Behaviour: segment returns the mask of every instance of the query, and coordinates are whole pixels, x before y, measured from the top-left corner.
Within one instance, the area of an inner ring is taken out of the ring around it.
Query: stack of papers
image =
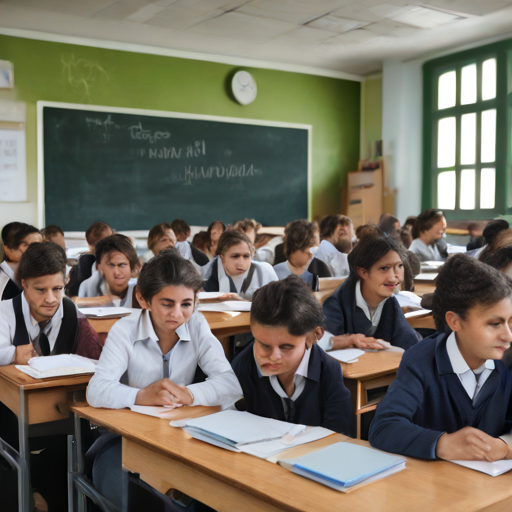
[[[32,358],[28,361],[28,365],[16,365],[16,368],[34,378],[40,379],[47,378],[94,373],[96,368],[97,361],[77,355],[69,354],[58,355]]]
[[[203,300],[208,300],[217,299],[227,294],[223,292],[207,292],[201,291],[203,292],[199,292],[197,296],[200,301]]]
[[[166,418],[166,415],[172,411],[176,408],[182,406],[182,404],[175,404],[171,406],[147,406],[133,405],[129,407],[131,411],[142,414],[160,418]]]
[[[414,278],[415,281],[433,281],[436,279],[437,275],[437,273],[421,273],[417,275]]]
[[[352,363],[357,362],[359,357],[366,353],[362,350],[354,348],[350,348],[346,349],[330,351],[329,350],[328,354],[335,359],[341,362],[346,363]]]
[[[479,461],[474,461],[452,460],[452,462],[457,464],[474,470],[479,471],[494,477],[506,473],[512,469],[512,460],[501,460],[493,462]]]
[[[82,314],[88,318],[118,318],[132,314],[132,309],[123,307],[93,307],[91,308],[79,308],[79,310]]]
[[[394,296],[397,300],[401,308],[421,309],[421,302],[422,298],[414,293],[407,291],[402,291]]]
[[[339,491],[346,492],[355,488],[386,477],[399,471],[405,469],[405,459],[400,457],[369,448],[349,443],[339,442],[318,451],[293,459],[278,461],[279,464],[297,474],[315,481]]]
[[[196,308],[200,311],[231,312],[231,311],[242,312],[246,312],[250,311],[251,307],[251,302],[247,301],[239,301],[236,300],[232,301],[225,301],[217,303],[210,303],[208,304],[202,303]]]

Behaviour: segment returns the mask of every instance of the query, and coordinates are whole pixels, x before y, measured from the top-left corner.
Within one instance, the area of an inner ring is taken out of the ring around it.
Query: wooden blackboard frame
[[[42,101],[37,101],[37,224],[40,229],[45,226],[44,155],[44,124],[43,113],[45,107],[52,107],[66,109],[101,112],[142,115],[158,117],[189,119],[239,124],[267,126],[307,130],[308,143],[307,152],[307,173],[308,203],[307,207],[308,217],[311,221],[312,209],[312,125],[264,120],[207,115],[155,110],[140,109],[95,105]]]

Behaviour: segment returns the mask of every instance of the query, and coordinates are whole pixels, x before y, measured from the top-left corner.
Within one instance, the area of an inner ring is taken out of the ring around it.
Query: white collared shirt
[[[446,259],[441,256],[437,245],[428,245],[424,243],[421,239],[418,238],[413,240],[408,250],[416,254],[421,261],[443,261]]]
[[[16,320],[12,300],[0,301],[0,366],[4,366],[12,363],[14,359],[16,347],[12,345],[14,339],[16,328]],[[50,349],[53,350],[59,333],[63,315],[63,305],[62,302],[48,325],[45,327],[44,332],[47,333]],[[39,335],[40,329],[37,321],[30,315],[30,308],[23,292],[22,295],[22,310],[27,331],[30,339],[33,340]]]
[[[446,347],[449,359],[453,370],[458,376],[470,399],[474,401],[481,389],[492,372],[495,368],[495,364],[493,360],[486,360],[482,366],[475,370],[471,370],[461,353],[458,347],[455,334],[453,331],[447,339]],[[477,383],[475,374],[481,374]]]
[[[176,242],[175,246],[179,251],[182,257],[187,260],[191,261],[191,262],[199,273],[201,273],[201,271],[202,267],[198,264],[195,261],[193,257],[191,246],[188,241],[183,241],[185,242]]]
[[[277,236],[272,239],[265,245],[256,250],[253,260],[256,261],[269,263],[270,265],[274,265],[276,245],[283,243],[283,236]]]
[[[0,270],[4,272],[8,277],[14,281],[15,279],[15,274],[14,270],[10,267],[7,261],[2,261],[0,264]]]
[[[163,378],[163,357],[149,313],[145,310],[137,310],[127,317],[121,319],[110,330],[98,364],[87,390],[87,399],[91,406],[118,409],[134,405],[138,391]],[[239,382],[226,358],[221,344],[213,335],[205,318],[196,311],[187,323],[183,324],[176,330],[179,340],[171,351],[169,365],[170,380],[179,385],[186,385],[194,397],[193,405],[221,405],[223,409],[229,407],[242,397],[242,392]],[[198,364],[208,378],[204,383],[192,384]],[[120,382],[122,377],[125,384]]]
[[[380,321],[381,316],[384,305],[387,299],[385,299],[381,302],[380,302],[372,316],[370,312],[369,307],[367,303],[362,295],[361,288],[361,282],[362,281],[358,280],[355,287],[356,304],[359,308],[363,310],[367,319],[371,321],[373,326],[377,327]]]
[[[8,264],[6,260],[0,263],[0,300],[8,283],[11,280],[15,281],[15,273]]]
[[[99,272],[95,272],[91,277],[82,282],[79,288],[78,297],[82,298],[85,297],[95,297],[109,295],[107,283],[104,278]],[[116,298],[112,298],[112,302],[103,306],[106,307],[111,306],[133,308],[133,291],[137,283],[137,280],[132,278],[129,282],[127,292],[123,299]]]
[[[332,243],[326,240],[323,240],[314,255],[314,256],[328,265],[334,277],[348,276],[350,272],[349,270],[348,257],[347,255],[338,251]]]

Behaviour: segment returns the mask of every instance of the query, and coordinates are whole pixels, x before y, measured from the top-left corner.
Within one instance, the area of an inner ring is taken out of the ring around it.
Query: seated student
[[[202,252],[205,252],[210,260],[215,257],[219,239],[222,234],[226,229],[226,227],[224,223],[220,221],[214,221],[208,226],[207,231],[208,239],[207,250]]]
[[[33,226],[23,223],[13,223],[4,227],[2,234],[4,247],[5,259],[0,265],[0,300],[9,300],[19,295],[22,290],[21,283],[19,283],[15,276],[21,256],[31,244],[42,242],[42,236],[39,230]]]
[[[90,252],[81,254],[78,260],[77,265],[72,268],[69,273],[69,279],[65,289],[67,296],[74,297],[78,295],[79,288],[83,281],[90,278],[92,274],[97,272],[95,252],[95,245],[102,239],[115,233],[109,225],[102,221],[96,221],[87,230],[85,234],[86,239]]]
[[[346,254],[339,251],[336,246],[342,238],[352,241],[353,235],[353,228],[352,221],[347,217],[339,214],[325,216],[320,223],[320,236],[322,240],[314,256],[325,263],[330,267],[331,273],[334,277],[339,277],[349,275],[349,266]]]
[[[400,222],[396,217],[391,214],[387,213],[381,215],[377,226],[383,234],[387,234],[393,238],[397,240],[399,239],[399,235],[401,227]]]
[[[476,250],[468,252],[467,254],[480,260],[484,260],[490,256],[493,253],[502,248],[512,245],[512,231],[507,221],[500,219],[490,221],[483,231],[483,235],[485,242],[484,246]]]
[[[413,239],[412,234],[412,230],[417,218],[416,216],[409,216],[403,225],[400,230],[400,238],[404,246],[409,250],[411,244]]]
[[[255,222],[257,221],[253,219],[246,218],[238,221],[233,225],[232,229],[239,230],[246,234],[250,241],[254,244],[258,232],[261,227],[261,223]]]
[[[369,432],[370,443],[380,450],[426,459],[467,460],[494,461],[512,457],[512,452],[506,443],[497,437],[511,430],[507,413],[512,391],[512,376],[500,360],[512,341],[510,326],[512,319],[512,283],[504,274],[466,255],[456,254],[447,261],[437,277],[433,303],[433,312],[438,334],[424,340],[404,354],[396,378],[378,407]]]
[[[252,261],[254,249],[250,240],[241,230],[228,229],[220,236],[216,257],[204,269],[204,291],[219,291],[228,294],[231,299],[242,299],[251,300],[252,296],[257,289],[272,281],[277,281],[278,278],[272,266],[267,263]]]
[[[59,227],[55,225],[49,225],[41,230],[41,233],[45,241],[49,241],[55,243],[61,247],[66,250],[65,238],[63,230]]]
[[[395,288],[401,283],[404,277],[403,258],[403,249],[399,243],[390,237],[384,235],[364,236],[348,256],[350,267],[350,276],[333,294],[325,300],[323,307],[326,320],[325,325],[326,329],[332,336],[324,336],[320,345],[327,350],[354,347],[366,349],[385,349],[377,340],[386,341],[405,350],[417,343],[418,339],[416,333],[408,323],[394,295]]]
[[[251,413],[288,422],[328,428],[340,433],[350,434],[353,417],[350,394],[344,385],[340,363],[329,357],[315,342],[323,336],[323,315],[321,305],[302,280],[295,276],[290,276],[281,281],[271,283],[255,291],[251,309],[251,330],[255,340],[235,358],[232,364],[243,390],[246,410]]]
[[[479,259],[482,263],[485,263],[498,270],[502,272],[510,278],[512,278],[512,245],[503,247],[493,252],[487,252],[482,254]]]
[[[136,404],[150,406],[179,404],[190,405],[219,405],[225,408],[231,407],[242,395],[240,385],[224,354],[221,344],[213,335],[204,316],[194,311],[197,294],[203,283],[192,264],[180,257],[175,250],[169,249],[154,257],[142,268],[138,282],[137,298],[143,309],[118,321],[109,332],[97,369],[87,389],[87,398],[90,406],[119,409]],[[114,448],[96,456],[93,468],[93,481],[102,494],[120,507],[122,493],[121,436]],[[207,380],[199,383],[193,383],[198,367],[206,374]]]
[[[177,238],[169,223],[161,223],[152,227],[148,235],[147,244],[150,251],[156,256],[162,251],[169,248],[174,248],[177,242]]]
[[[201,267],[202,267],[208,264],[209,260],[208,256],[192,245],[187,241],[190,236],[191,230],[190,226],[182,219],[174,219],[170,225],[177,238],[176,248],[178,249],[182,257],[192,262],[197,271],[201,273]]]
[[[200,231],[195,234],[192,240],[191,245],[208,256],[209,258],[208,251],[210,240],[208,233],[205,231]]]
[[[139,259],[131,240],[127,236],[120,234],[114,234],[99,241],[95,249],[98,271],[80,285],[78,297],[95,297],[108,295],[111,299],[111,305],[132,308],[139,308],[135,295],[136,281],[131,279],[139,272]]]
[[[287,256],[287,261],[274,266],[274,269],[279,279],[284,279],[291,274],[297,275],[314,291],[318,291],[320,277],[332,277],[329,268],[324,262],[314,257],[311,250],[315,243],[315,224],[306,220],[298,220],[290,223],[285,227],[284,244],[285,253]]]
[[[427,261],[445,261],[448,255],[446,251],[446,244],[442,239],[445,232],[447,224],[443,212],[437,209],[427,209],[418,216],[412,230],[412,234],[413,240],[409,248],[409,250],[415,253],[422,262]]]

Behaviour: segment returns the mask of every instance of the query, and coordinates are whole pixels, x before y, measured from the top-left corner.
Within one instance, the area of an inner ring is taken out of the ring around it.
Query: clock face
[[[232,90],[235,98],[239,103],[243,105],[247,105],[251,103],[255,100],[257,93],[257,88],[256,83],[254,79],[251,74],[245,71],[238,71],[234,76],[232,80]]]

